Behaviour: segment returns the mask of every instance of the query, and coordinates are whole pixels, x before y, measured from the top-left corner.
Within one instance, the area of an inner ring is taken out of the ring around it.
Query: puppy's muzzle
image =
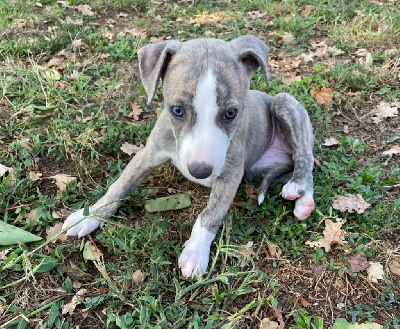
[[[212,174],[213,170],[212,166],[204,162],[193,162],[188,165],[188,170],[189,172],[194,178],[199,179],[204,179],[208,177]]]

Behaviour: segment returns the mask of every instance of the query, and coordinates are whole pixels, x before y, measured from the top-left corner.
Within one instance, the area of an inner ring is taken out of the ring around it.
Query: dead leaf
[[[324,143],[323,144],[324,146],[328,146],[339,145],[340,143],[336,138],[332,137],[327,137],[329,138],[326,138]]]
[[[65,191],[66,189],[66,184],[76,180],[76,177],[71,176],[64,174],[58,174],[54,176],[50,176],[49,178],[51,178],[55,180],[55,183],[60,191]]]
[[[32,210],[28,213],[26,214],[25,219],[29,221],[30,222],[34,222],[36,217],[37,211],[37,209],[34,209]]]
[[[307,54],[306,53],[302,53],[300,56],[303,60],[303,61],[307,63],[308,62],[312,62],[313,60],[314,54],[311,52]]]
[[[370,266],[367,270],[368,278],[368,280],[374,283],[378,283],[378,280],[380,280],[384,278],[383,275],[384,275],[383,266],[382,264],[374,262],[370,262]]]
[[[75,20],[68,16],[66,18],[66,23],[69,24],[74,24],[80,26],[84,25],[83,24],[83,20],[81,19],[79,19]]]
[[[388,266],[391,272],[396,275],[400,276],[400,263],[395,261],[394,261],[390,263],[389,262]]]
[[[250,260],[251,256],[254,255],[253,245],[253,241],[249,241],[246,245],[241,245],[239,252],[243,257],[243,259],[240,265],[241,267],[245,266],[245,262],[249,260]]]
[[[3,175],[7,172],[11,172],[13,169],[4,165],[0,164],[0,177],[5,176]]]
[[[123,152],[128,154],[129,155],[135,154],[141,150],[142,148],[135,145],[133,145],[129,143],[124,143],[120,148]]]
[[[349,129],[348,125],[344,125],[343,127],[343,131],[346,135],[347,134],[349,133]]]
[[[81,4],[76,7],[76,9],[84,15],[90,16],[94,16],[95,14],[92,10],[90,6],[86,4]]]
[[[137,121],[140,120],[140,116],[143,112],[143,109],[136,103],[131,103],[131,106],[132,110],[128,115],[128,117],[132,118]]]
[[[69,263],[63,265],[63,267],[62,271],[73,280],[84,281],[91,281],[95,278],[89,273],[87,273],[82,270],[76,265],[70,261]]]
[[[253,199],[257,199],[257,196],[254,189],[254,186],[251,185],[247,185],[247,183],[244,187],[245,192],[248,197],[248,198]]]
[[[349,268],[346,268],[346,272],[351,275],[354,273],[357,273],[366,270],[370,267],[370,264],[367,259],[365,255],[362,251],[361,251],[356,253],[356,254],[351,256],[346,259],[350,266]]]
[[[370,52],[366,49],[362,48],[362,49],[357,50],[355,53],[356,56],[361,57],[366,57]]]
[[[7,249],[0,251],[0,261],[2,261],[6,259],[7,257],[7,255],[11,249],[12,248],[8,249]],[[1,315],[1,311],[0,313]]]
[[[355,211],[359,214],[360,214],[364,213],[366,209],[368,209],[371,205],[364,200],[361,194],[354,195],[350,194],[346,194],[345,196],[336,195],[332,205],[333,208],[338,210],[342,212],[347,211],[351,213]]]
[[[381,101],[377,107],[374,111],[374,115],[372,118],[373,122],[376,123],[383,121],[383,119],[391,117],[396,117],[398,113],[398,108],[396,103],[392,104],[394,106],[392,106],[388,103]]]
[[[63,224],[61,223],[59,223],[55,225],[46,230],[47,234],[46,240],[48,241],[54,237],[62,231],[62,228]],[[62,234],[54,240],[53,239],[52,243],[60,242],[63,242],[67,240],[67,238],[66,233],[64,233]]]
[[[70,303],[65,304],[62,309],[62,314],[64,315],[68,313],[71,317],[77,305],[81,303],[78,296],[74,295]]]
[[[37,181],[42,179],[41,178],[43,174],[39,172],[37,172],[29,171],[28,176],[29,174],[29,178],[33,181]]]
[[[385,151],[381,154],[386,155],[387,155],[391,156],[396,154],[400,154],[400,146],[398,145],[393,145],[389,150]]]
[[[63,69],[64,67],[64,65],[65,59],[61,57],[52,57],[48,63],[48,67],[53,67],[59,69]]]
[[[296,73],[294,73],[286,77],[282,78],[282,81],[288,84],[291,84],[293,82],[300,81],[302,78],[302,76],[297,76]]]
[[[312,306],[310,305],[312,304],[308,302],[304,297],[300,295],[299,297],[300,305],[305,308]]]
[[[126,13],[121,12],[115,16],[118,18],[123,18],[128,17],[128,14]]]
[[[62,8],[71,8],[71,7],[68,1],[57,1],[58,4],[61,5]]]
[[[278,245],[274,243],[270,242],[272,241],[267,240],[267,245],[269,253],[271,256],[272,257],[280,258],[282,254],[282,252]]]
[[[325,248],[325,251],[328,253],[333,245],[340,245],[342,246],[345,241],[344,238],[345,233],[341,228],[346,221],[345,219],[337,218],[336,224],[330,219],[326,219],[325,222],[326,227],[323,232],[324,237],[316,241],[306,241],[305,245],[308,245],[312,247],[316,247]]]
[[[97,246],[92,240],[86,242],[84,247],[83,254],[83,258],[86,259],[94,261],[100,261],[103,256],[103,254]]]
[[[277,322],[269,320],[268,318],[265,318],[261,321],[259,329],[279,329],[279,324]]]
[[[317,103],[324,106],[326,110],[327,108],[328,110],[328,106],[331,101],[333,97],[332,92],[333,94],[333,90],[330,88],[321,88],[323,89],[316,88],[312,88],[310,91],[310,93],[314,98]]]
[[[286,32],[286,34],[285,32],[282,37],[282,41],[285,45],[286,44],[293,42],[295,39],[294,35],[291,33]]]
[[[306,5],[304,9],[304,11],[303,9],[300,13],[300,16],[305,17],[303,16],[307,16],[311,13],[312,9],[312,6],[308,5]]]
[[[140,270],[136,270],[132,275],[132,279],[134,283],[139,284],[143,282],[144,280],[145,274]]]

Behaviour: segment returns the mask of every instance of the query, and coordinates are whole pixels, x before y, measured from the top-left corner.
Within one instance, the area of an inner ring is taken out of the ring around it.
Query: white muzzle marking
[[[180,155],[180,160],[182,167],[187,168],[192,163],[204,163],[213,168],[211,176],[215,176],[219,174],[224,164],[226,155],[229,145],[229,137],[217,126],[216,122],[218,113],[217,96],[217,83],[216,78],[211,68],[208,68],[207,72],[198,83],[193,103],[196,114],[196,121],[190,133],[182,140]]]

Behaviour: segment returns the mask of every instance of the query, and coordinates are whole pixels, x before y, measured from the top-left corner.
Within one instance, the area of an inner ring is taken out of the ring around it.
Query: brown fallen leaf
[[[282,252],[278,245],[274,243],[270,242],[272,241],[267,240],[267,245],[269,254],[274,258],[280,258],[282,254]]]
[[[285,44],[291,43],[291,42],[295,41],[295,38],[293,34],[291,33],[287,33],[287,32],[283,34],[282,38],[282,42]]]
[[[34,222],[36,217],[37,211],[37,209],[34,209],[32,210],[25,215],[25,219],[29,221],[30,222]]]
[[[84,15],[90,16],[94,16],[95,14],[92,10],[92,9],[89,5],[85,4],[81,4],[76,7],[76,9]]]
[[[76,265],[70,261],[69,263],[63,265],[62,271],[73,280],[84,281],[91,281],[95,278],[89,273],[87,273],[82,270]]]
[[[243,257],[240,266],[241,267],[245,266],[246,261],[248,261],[254,253],[253,246],[253,241],[249,241],[246,245],[241,245],[239,252]]]
[[[246,184],[244,187],[245,192],[248,197],[248,198],[253,199],[257,199],[257,195],[255,190],[254,187],[255,186],[249,185]]]
[[[310,91],[310,93],[314,98],[317,103],[324,106],[326,110],[327,109],[328,109],[329,104],[331,101],[333,97],[332,92],[333,94],[333,90],[330,88],[321,88],[323,89],[316,88],[312,88]]]
[[[357,273],[365,270],[369,268],[370,264],[367,259],[365,255],[362,251],[356,253],[356,254],[351,256],[346,259],[347,261],[350,265],[350,267],[345,269],[348,274],[352,275],[353,273]]]
[[[138,152],[143,148],[129,143],[124,143],[120,148],[120,150],[129,155],[130,155],[134,154]]]
[[[362,48],[362,49],[357,50],[355,53],[356,56],[361,57],[366,57],[370,52],[366,49]]]
[[[400,263],[395,261],[394,261],[390,263],[389,262],[388,266],[391,272],[396,275],[399,276],[400,276]]]
[[[11,172],[13,169],[4,165],[0,164],[0,177],[5,176],[3,175],[7,172]]]
[[[293,82],[300,81],[302,78],[302,76],[297,76],[296,73],[294,73],[290,75],[283,78],[282,77],[282,81],[288,84],[291,84]]]
[[[90,251],[90,258],[87,258],[95,261],[99,261],[102,259],[103,255],[103,254],[94,242],[95,241],[89,240],[91,241],[86,242],[85,247],[86,248],[88,247]]]
[[[383,119],[392,117],[396,117],[398,113],[398,107],[397,103],[390,104],[386,102],[383,101],[382,100],[374,111],[374,116],[371,117],[374,123],[378,123],[382,121],[383,121]]]
[[[48,63],[48,67],[53,67],[57,69],[63,69],[64,67],[64,65],[65,59],[61,57],[52,57]]]
[[[328,146],[339,145],[340,143],[336,138],[332,137],[327,137],[329,138],[326,138],[324,143],[321,145]]]
[[[58,174],[56,175],[48,177],[54,179],[55,183],[60,191],[65,191],[66,189],[66,185],[71,182],[77,179],[75,177],[64,174]]]
[[[261,321],[259,329],[279,329],[279,325],[278,323],[267,318],[265,318]]]
[[[378,283],[378,280],[380,280],[384,278],[383,275],[384,275],[383,266],[382,264],[374,262],[370,262],[370,267],[366,270],[368,275],[368,280],[374,283]]]
[[[394,145],[388,150],[383,152],[382,154],[385,155],[392,156],[396,154],[400,154],[400,146],[398,145]]]
[[[132,279],[134,283],[139,284],[143,282],[144,280],[145,274],[140,270],[136,270],[132,275]]]
[[[329,219],[324,220],[326,226],[323,232],[324,237],[316,241],[306,241],[305,245],[308,245],[312,247],[316,247],[325,248],[325,251],[328,252],[330,251],[332,246],[336,245],[340,245],[342,246],[345,241],[344,238],[345,233],[341,228],[346,221],[345,219],[337,218],[336,223]]]
[[[313,60],[314,54],[311,52],[307,53],[309,54],[304,53],[303,52],[300,56],[304,62],[309,63],[307,62],[312,62]]]
[[[300,13],[300,16],[305,17],[303,16],[307,16],[311,13],[312,9],[312,6],[308,5],[306,5],[304,9],[304,11],[303,9]]]
[[[62,310],[62,314],[64,315],[68,313],[71,317],[75,310],[77,305],[81,304],[83,299],[83,296],[87,293],[87,289],[82,289],[78,291],[74,297],[73,295],[71,302],[68,303],[63,306]]]
[[[54,237],[62,231],[62,227],[63,223],[59,223],[55,225],[46,230],[47,234],[46,240],[48,241]],[[63,233],[54,240],[53,239],[52,243],[60,242],[63,242],[67,240],[67,238],[66,233]]]
[[[11,249],[12,248],[8,249],[7,249],[0,251],[0,261],[2,261],[6,259],[7,257],[7,255]]]
[[[136,103],[131,103],[131,106],[132,110],[128,115],[128,117],[132,118],[137,121],[140,120],[140,116],[143,112],[143,109]]]
[[[304,297],[300,295],[299,298],[300,305],[305,308],[312,306],[310,305],[312,304],[308,302]]]
[[[351,213],[355,211],[359,214],[360,214],[364,213],[366,209],[370,207],[371,205],[364,200],[361,194],[354,195],[350,194],[346,194],[345,196],[336,195],[332,205],[333,208],[338,210],[342,212],[347,211]]]
[[[42,179],[41,178],[43,174],[39,172],[30,171],[30,169],[28,173],[30,179],[33,181],[37,181]]]

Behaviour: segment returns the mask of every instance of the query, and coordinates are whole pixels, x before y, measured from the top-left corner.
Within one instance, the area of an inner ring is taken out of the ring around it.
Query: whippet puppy
[[[201,39],[184,42],[173,40],[143,46],[138,52],[139,66],[142,82],[150,104],[161,78],[164,98],[164,107],[147,141],[146,147],[138,152],[102,198],[88,209],[91,215],[105,219],[117,213],[121,200],[140,185],[153,170],[170,160],[189,180],[213,188],[207,206],[199,215],[192,229],[191,237],[186,242],[178,262],[184,277],[194,277],[207,271],[210,247],[219,227],[231,205],[243,176],[263,175],[258,198],[259,205],[263,202],[267,189],[272,182],[283,183],[282,195],[284,199],[295,200],[294,215],[301,220],[307,218],[314,209],[313,192],[313,137],[312,128],[307,112],[301,104],[288,94],[282,93],[272,97],[264,93],[249,89],[251,76],[260,66],[265,80],[270,83],[267,68],[268,48],[262,41],[252,36],[244,36],[228,42],[215,39]],[[67,231],[68,235],[82,237],[102,226],[101,222],[89,217]],[[83,218],[83,209],[71,214],[65,222],[63,228],[67,228]]]

